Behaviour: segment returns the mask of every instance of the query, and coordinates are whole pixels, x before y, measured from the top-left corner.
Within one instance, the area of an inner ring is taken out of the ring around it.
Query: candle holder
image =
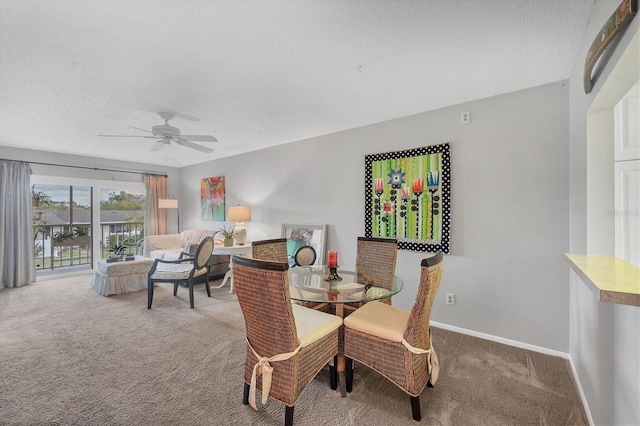
[[[329,267],[329,273],[324,279],[324,281],[332,282],[334,281],[338,281],[342,280],[342,276],[341,278],[337,273],[337,266],[333,267]]]

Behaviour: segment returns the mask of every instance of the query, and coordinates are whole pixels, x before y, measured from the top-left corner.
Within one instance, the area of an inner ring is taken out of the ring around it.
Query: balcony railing
[[[72,236],[68,235],[65,239],[58,226],[41,225],[34,225],[34,250],[36,265],[36,270],[52,269],[67,267],[92,264],[92,235]],[[141,254],[142,247],[141,242],[144,237],[144,222],[132,222],[128,223],[100,223],[100,258],[103,259],[107,257],[113,248],[124,245],[123,252],[127,254]]]

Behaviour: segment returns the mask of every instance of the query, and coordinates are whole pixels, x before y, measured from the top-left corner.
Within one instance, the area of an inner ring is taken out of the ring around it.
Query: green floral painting
[[[393,238],[397,239],[399,248],[418,251],[432,251],[441,250],[445,253],[449,253],[450,213],[450,143],[421,148],[366,156],[365,178],[366,198],[365,213],[366,233],[367,237]]]

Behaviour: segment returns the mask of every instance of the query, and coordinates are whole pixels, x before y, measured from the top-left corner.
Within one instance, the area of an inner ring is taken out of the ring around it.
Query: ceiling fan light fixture
[[[134,129],[149,133],[151,135],[98,135],[108,137],[135,137],[152,138],[156,140],[155,144],[149,149],[152,151],[160,151],[173,142],[183,146],[197,150],[206,153],[212,153],[214,149],[191,142],[191,141],[206,142],[218,142],[216,138],[210,135],[181,135],[180,129],[169,125],[168,121],[172,119],[175,115],[165,112],[159,112],[160,118],[164,120],[165,124],[152,126],[152,131],[132,126],[128,126]]]
[[[154,136],[160,139],[168,137],[175,141],[180,138],[180,131],[178,128],[165,124],[163,125],[156,125],[152,127],[152,132]]]

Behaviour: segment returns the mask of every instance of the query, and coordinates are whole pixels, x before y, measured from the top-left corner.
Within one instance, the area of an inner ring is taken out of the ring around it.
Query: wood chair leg
[[[149,280],[148,283],[148,309],[151,309],[153,297],[154,290],[154,286],[153,282]]]
[[[348,358],[346,360],[346,392],[351,393],[353,386],[353,378],[354,362],[352,359]]]
[[[331,362],[329,365],[330,387],[333,391],[337,389],[337,371],[336,367],[337,361],[335,356],[332,364]]]
[[[189,294],[190,304],[190,308],[194,309],[194,295],[193,282],[191,281],[189,281]]]
[[[290,406],[286,406],[285,413],[285,426],[292,426],[293,424],[293,418],[294,410],[294,406],[288,407]]]
[[[249,403],[249,399],[250,385],[245,382],[244,385],[243,403],[244,405],[248,405]]]
[[[205,280],[205,285],[208,297],[210,298],[211,296],[211,292],[209,280],[209,276],[207,273],[206,282]]]
[[[412,395],[410,398],[411,402],[413,419],[417,421],[421,421],[421,412],[420,405],[419,396],[413,397]]]

